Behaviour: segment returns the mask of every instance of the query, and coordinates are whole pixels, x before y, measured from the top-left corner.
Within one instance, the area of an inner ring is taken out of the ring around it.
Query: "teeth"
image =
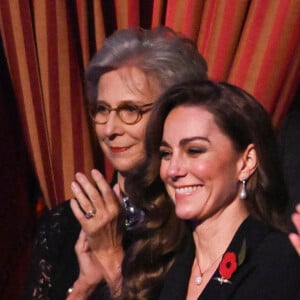
[[[177,188],[175,189],[176,193],[181,194],[188,194],[193,192],[197,190],[197,186],[189,186],[191,187],[187,187]]]

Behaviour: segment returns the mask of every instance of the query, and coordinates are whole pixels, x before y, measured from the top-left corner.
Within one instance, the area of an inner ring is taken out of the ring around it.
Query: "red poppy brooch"
[[[235,252],[225,252],[223,256],[219,266],[219,271],[220,277],[215,277],[214,279],[218,281],[221,285],[224,283],[231,283],[230,279],[235,271],[236,271],[238,266],[239,266],[244,262],[246,254],[246,242],[244,239],[243,241],[240,252],[237,256]]]

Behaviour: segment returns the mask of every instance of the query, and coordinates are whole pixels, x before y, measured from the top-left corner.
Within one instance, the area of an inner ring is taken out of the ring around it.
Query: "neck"
[[[249,214],[247,210],[243,205],[241,206],[234,204],[232,208],[227,208],[213,216],[198,224],[193,231],[193,235],[195,243],[196,251],[196,256],[199,262],[201,262],[201,268],[205,269],[208,266],[218,257],[224,253],[232,240],[235,234],[242,222],[246,219]]]
[[[117,175],[117,181],[121,191],[124,191],[125,178],[123,174],[120,172],[118,172]]]
[[[122,174],[122,173],[118,171],[117,174],[117,182],[119,186],[121,193],[124,193],[125,178],[126,178],[125,174]]]

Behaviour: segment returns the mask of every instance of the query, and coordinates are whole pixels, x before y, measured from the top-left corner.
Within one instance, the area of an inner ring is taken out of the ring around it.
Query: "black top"
[[[206,286],[198,300],[203,300],[271,300],[285,300],[300,299],[300,259],[293,247],[291,245],[286,235],[270,229],[251,218],[247,218],[241,225],[234,237],[226,252],[232,251],[238,256],[242,247],[244,239],[246,243],[246,254],[245,259],[233,274],[230,279],[231,283],[221,283],[214,278],[220,278],[219,267]],[[187,291],[191,268],[194,258],[195,247],[192,237],[190,237],[183,250],[167,274],[159,300],[185,300]]]
[[[70,201],[66,201],[56,207],[46,212],[42,218],[40,226],[34,244],[31,263],[28,271],[26,283],[22,299],[27,299],[60,300],[66,299],[68,289],[72,287],[79,275],[79,266],[74,247],[78,238],[81,227],[80,224],[74,216],[70,206]],[[101,282],[98,287],[88,299],[110,299],[109,289]]]
[[[67,289],[71,287],[79,274],[79,268],[76,255],[74,248],[76,242],[80,231],[81,226],[73,214],[69,201],[66,201],[46,213],[43,217],[35,241],[31,264],[29,270],[27,282],[25,289],[24,299],[66,299]]]

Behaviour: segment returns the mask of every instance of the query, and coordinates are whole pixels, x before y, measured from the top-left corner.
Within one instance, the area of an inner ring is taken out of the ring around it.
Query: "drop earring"
[[[246,181],[245,179],[243,180],[242,181],[242,188],[240,192],[240,198],[244,200],[245,199],[247,198],[246,182]]]

